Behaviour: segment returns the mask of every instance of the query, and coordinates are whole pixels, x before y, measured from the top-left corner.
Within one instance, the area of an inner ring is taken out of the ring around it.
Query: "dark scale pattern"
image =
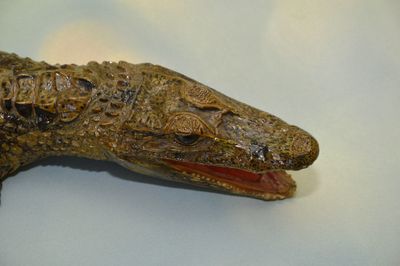
[[[32,104],[16,103],[15,102],[15,107],[18,113],[25,118],[28,119],[31,117],[32,113]]]
[[[46,111],[38,107],[35,107],[36,121],[38,128],[43,131],[46,130],[49,125],[55,120],[56,116],[56,114]]]
[[[3,112],[21,116],[27,125],[36,125],[41,130],[45,130],[50,126],[58,121],[65,122],[72,122],[78,117],[85,108],[90,100],[92,91],[95,86],[93,82],[85,78],[75,76],[80,74],[73,71],[63,71],[53,67],[50,72],[46,66],[46,68],[34,71],[27,69],[25,74],[20,74],[15,77],[11,71],[1,76],[1,104]]]

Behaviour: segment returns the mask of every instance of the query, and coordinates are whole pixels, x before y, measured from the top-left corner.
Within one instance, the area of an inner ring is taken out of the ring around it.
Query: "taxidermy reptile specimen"
[[[125,62],[90,62],[86,65],[53,65],[43,62],[36,62],[29,58],[22,58],[14,54],[0,52],[0,183],[9,175],[22,166],[44,157],[69,155],[116,162],[134,171],[166,179],[214,189],[224,192],[267,200],[281,199],[292,196],[296,188],[295,182],[285,170],[298,170],[309,166],[317,158],[319,150],[317,141],[305,131],[289,124],[274,116],[232,99],[204,85],[174,71],[153,64],[132,64]]]

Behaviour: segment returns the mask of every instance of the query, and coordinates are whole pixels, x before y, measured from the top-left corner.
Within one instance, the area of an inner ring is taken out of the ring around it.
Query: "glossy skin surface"
[[[91,62],[84,66],[70,65],[50,65],[44,62],[35,62],[28,58],[21,58],[16,55],[0,52],[0,178],[3,179],[23,165],[46,156],[71,155],[103,160],[111,160],[135,171],[158,177],[266,200],[282,199],[293,195],[296,186],[293,180],[282,170],[297,170],[309,166],[318,157],[318,144],[312,136],[297,127],[289,125],[277,117],[234,100],[208,87],[178,73],[156,65],[102,62],[102,64]]]

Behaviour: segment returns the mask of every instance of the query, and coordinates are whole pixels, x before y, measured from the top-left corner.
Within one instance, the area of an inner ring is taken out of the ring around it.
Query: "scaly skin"
[[[28,58],[21,58],[14,54],[0,52],[0,182],[21,166],[48,156],[70,155],[102,160],[111,160],[135,171],[167,179],[215,189],[225,192],[267,200],[280,199],[292,196],[296,188],[295,183],[283,170],[298,170],[308,166],[318,157],[318,144],[314,138],[304,131],[288,124],[276,117],[234,100],[216,91],[178,73],[156,65],[103,62],[102,64],[91,62],[86,65],[50,65],[44,62],[36,62]]]

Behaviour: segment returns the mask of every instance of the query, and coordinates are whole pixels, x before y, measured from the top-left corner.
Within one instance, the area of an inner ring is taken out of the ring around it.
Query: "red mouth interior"
[[[274,194],[286,195],[291,193],[295,185],[289,174],[282,170],[270,171],[261,174],[239,169],[202,164],[170,160],[165,161],[173,168],[181,172],[186,172],[189,174],[198,174],[202,176],[212,178],[229,184],[242,189],[259,192],[264,192]]]

